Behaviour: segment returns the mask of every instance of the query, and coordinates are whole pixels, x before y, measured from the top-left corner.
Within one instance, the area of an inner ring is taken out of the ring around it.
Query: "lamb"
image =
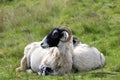
[[[88,46],[87,44],[79,43],[74,47],[73,58],[73,68],[78,71],[87,71],[93,69],[99,68],[104,66],[105,62],[105,58],[103,54],[94,47]]]
[[[44,38],[48,40],[50,40],[46,38],[51,38],[49,39],[55,42],[50,43],[50,46],[48,46],[53,48],[42,49],[45,48],[45,43],[41,43],[43,44],[40,46],[41,42],[35,42],[31,44],[30,44],[25,47],[24,56],[21,61],[21,65],[18,69],[17,67],[16,70],[17,72],[24,71],[30,68],[31,68],[33,72],[38,72],[38,73],[43,75],[44,73],[47,74],[49,73],[50,74],[58,75],[67,73],[71,71],[72,67],[72,55],[73,49],[72,34],[70,30],[65,28],[57,28],[53,29],[47,37]],[[47,68],[43,71],[45,72],[40,71],[44,68],[43,67]],[[46,63],[45,66],[43,66],[44,61]],[[54,46],[59,46],[58,48]],[[61,51],[63,50],[67,52],[65,52]],[[67,46],[65,46],[62,45],[66,45]],[[67,50],[67,51],[65,50],[66,48]],[[67,69],[64,68],[68,67],[67,68]],[[60,46],[64,46],[63,47],[62,47]],[[69,54],[64,54],[67,53]],[[44,42],[44,39],[43,40]],[[70,46],[72,47],[69,47]],[[67,57],[69,58],[66,58]],[[65,64],[67,65],[64,65]]]

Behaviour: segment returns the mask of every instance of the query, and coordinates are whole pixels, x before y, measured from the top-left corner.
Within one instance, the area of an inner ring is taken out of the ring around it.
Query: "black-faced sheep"
[[[53,72],[52,74],[54,75],[58,74],[56,75],[66,74],[70,72],[71,72],[73,62],[72,58],[73,50],[73,39],[72,32],[67,28],[63,28],[59,27],[61,28],[56,28],[51,31],[43,40],[41,44],[42,47],[44,48],[53,47],[57,47],[56,50],[55,49],[53,53],[51,53],[54,57],[54,55],[56,56],[51,60],[49,60],[51,56],[50,54],[48,55],[46,59],[44,58],[45,59],[42,63],[40,66],[40,74],[43,74],[43,76],[45,71],[43,70],[47,67],[48,67],[52,68]],[[53,66],[54,64],[54,68],[50,66]],[[55,54],[53,54],[54,52]]]
[[[37,72],[42,75],[47,74],[48,74],[48,71],[50,71],[49,74],[58,75],[65,74],[70,72],[72,68],[72,64],[73,60],[72,62],[73,46],[73,39],[71,31],[67,28],[56,28],[54,29],[43,39],[42,43],[40,42],[35,42],[26,46],[24,52],[24,56],[21,61],[21,65],[18,69],[17,67],[16,70],[17,72],[24,71],[30,68],[31,68],[33,72]],[[51,48],[44,49],[42,48],[47,48],[45,47],[53,47]],[[39,45],[41,44],[41,46]],[[43,70],[45,71],[42,71]]]

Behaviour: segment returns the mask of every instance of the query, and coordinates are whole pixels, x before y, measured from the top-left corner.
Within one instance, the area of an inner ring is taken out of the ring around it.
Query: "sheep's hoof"
[[[38,75],[45,76],[46,74],[46,68],[47,67],[43,66],[42,67],[38,73]]]
[[[38,75],[40,75],[44,76],[50,74],[54,73],[53,72],[53,71],[50,67],[42,66],[39,72],[38,71]]]

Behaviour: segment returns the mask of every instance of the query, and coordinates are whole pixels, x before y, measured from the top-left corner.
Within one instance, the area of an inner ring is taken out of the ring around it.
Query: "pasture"
[[[0,0],[0,80],[119,80],[120,78],[120,73],[119,75],[120,69],[120,1],[118,0]],[[85,43],[91,45],[89,46],[94,46],[104,54],[106,59],[106,63],[104,67],[101,69],[92,70],[88,72],[86,72],[72,73],[66,76],[39,76],[34,73],[30,73],[30,74],[24,72],[18,73],[15,72],[15,69],[20,65],[20,61],[23,55],[23,52],[24,48],[28,43],[42,40],[45,35],[53,28],[60,25],[64,25],[69,26],[75,36],[77,36],[82,43]],[[92,74],[90,73],[95,73],[93,72],[109,72],[112,74]]]

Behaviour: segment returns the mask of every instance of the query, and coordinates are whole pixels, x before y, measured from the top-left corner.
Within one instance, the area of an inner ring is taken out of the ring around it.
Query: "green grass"
[[[120,74],[116,75],[101,75],[87,74],[87,72],[71,73],[70,75],[66,76],[39,76],[34,73],[29,74],[22,72],[24,73],[16,73],[14,69],[20,65],[20,61],[23,55],[24,46],[31,42],[35,41],[39,41],[53,28],[57,26],[66,25],[70,27],[73,33],[73,34],[77,36],[81,42],[89,44],[89,45],[97,47],[105,56],[106,58],[106,64],[104,68],[103,69],[103,71],[108,72],[120,72],[120,61],[119,63],[120,57],[120,1],[118,0],[65,0],[0,0],[0,80],[119,80],[120,78]],[[102,69],[98,69],[96,70],[91,70],[94,72],[101,71]]]

